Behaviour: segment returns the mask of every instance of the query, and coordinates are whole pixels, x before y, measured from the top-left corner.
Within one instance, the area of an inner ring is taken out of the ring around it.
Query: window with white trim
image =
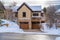
[[[33,16],[39,16],[39,13],[35,12],[37,13],[33,13]]]

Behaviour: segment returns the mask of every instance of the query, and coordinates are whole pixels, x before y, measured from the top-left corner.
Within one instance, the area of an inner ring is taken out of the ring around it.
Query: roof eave
[[[20,8],[24,5],[30,10],[32,11],[33,10],[29,8],[31,7],[27,7],[29,6],[25,3],[23,3],[17,10],[18,12]]]

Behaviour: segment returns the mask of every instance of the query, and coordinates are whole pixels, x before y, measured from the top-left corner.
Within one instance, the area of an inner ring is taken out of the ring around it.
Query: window
[[[42,18],[44,16],[42,12],[41,14]]]
[[[18,13],[16,11],[15,16],[16,17],[18,17]]]
[[[33,16],[38,16],[38,13],[33,13]]]
[[[26,12],[23,12],[23,17],[26,17]]]

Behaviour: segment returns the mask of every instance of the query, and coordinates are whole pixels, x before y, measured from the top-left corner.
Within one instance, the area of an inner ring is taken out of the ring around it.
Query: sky
[[[25,2],[31,5],[42,5],[43,7],[47,5],[55,4],[60,5],[60,0],[0,0],[0,1],[4,1],[6,6],[7,5],[8,5],[14,2],[17,2],[17,5],[19,5],[24,2]]]

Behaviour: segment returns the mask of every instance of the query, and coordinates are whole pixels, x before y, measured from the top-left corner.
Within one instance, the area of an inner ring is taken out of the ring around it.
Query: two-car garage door
[[[25,29],[29,29],[29,23],[27,22],[20,22],[20,28]]]
[[[41,27],[40,22],[32,22],[31,28],[34,29],[40,29]],[[25,29],[29,29],[29,22],[20,22],[20,28]]]

